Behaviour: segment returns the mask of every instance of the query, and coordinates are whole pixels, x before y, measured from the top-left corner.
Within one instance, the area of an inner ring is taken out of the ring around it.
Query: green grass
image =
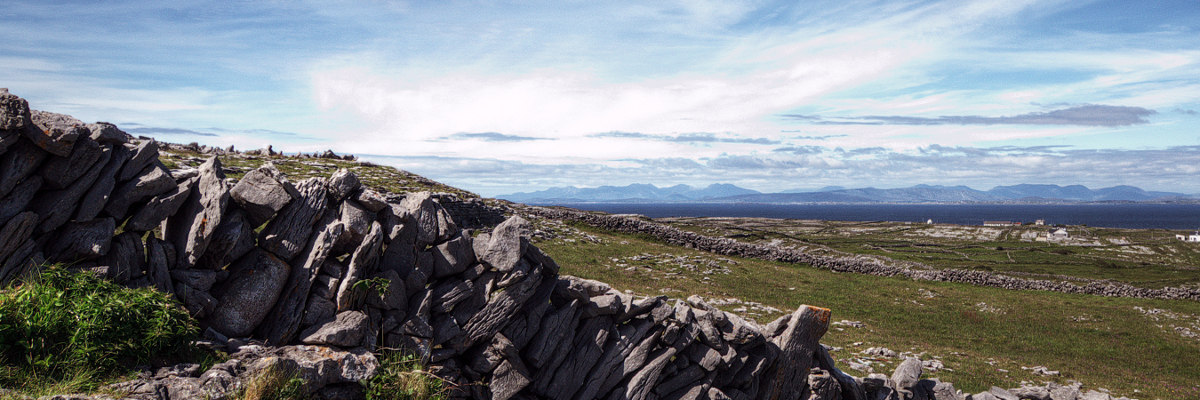
[[[445,399],[449,387],[446,382],[434,375],[425,371],[423,366],[415,355],[392,349],[381,349],[375,353],[381,363],[375,375],[364,383],[366,399],[371,400],[392,400],[425,399],[438,400]]]
[[[731,297],[775,307],[787,312],[805,303],[833,309],[835,321],[843,319],[865,322],[865,328],[833,327],[822,342],[842,349],[833,353],[847,371],[862,376],[865,372],[849,371],[847,361],[869,346],[884,346],[897,351],[926,352],[925,360],[937,355],[952,370],[928,374],[952,382],[963,391],[978,392],[991,386],[1016,387],[1021,381],[1080,380],[1091,388],[1102,387],[1130,397],[1171,399],[1200,397],[1199,338],[1184,338],[1172,328],[1200,325],[1200,302],[1111,298],[1032,291],[1010,291],[994,288],[830,272],[806,266],[714,255],[674,246],[640,236],[613,233],[582,225],[570,225],[572,229],[601,238],[601,243],[580,240],[568,241],[566,236],[536,243],[562,267],[562,273],[603,281],[619,289],[646,295],[666,294],[679,299],[696,293],[707,298]],[[660,254],[725,259],[729,273],[704,274],[656,263],[634,261],[629,257],[640,254]],[[1157,321],[1133,308],[1168,310],[1181,318]],[[1064,373],[1058,378],[1036,376],[1020,368],[1042,365]],[[874,365],[875,371],[890,374],[897,359]],[[764,324],[780,314],[768,312],[757,320]],[[737,306],[722,306],[728,311]]]
[[[89,273],[73,272],[59,266],[48,266],[28,280],[0,290],[0,386],[25,393],[44,394],[95,390],[101,384],[128,374],[131,366],[162,363],[170,360],[193,359],[207,357],[189,344],[198,336],[197,324],[184,309],[166,295],[150,289],[130,289],[121,287]]]
[[[286,400],[310,398],[304,390],[305,382],[299,375],[297,371],[283,367],[281,363],[274,363],[256,373],[245,381],[234,394],[233,399],[238,400]]]

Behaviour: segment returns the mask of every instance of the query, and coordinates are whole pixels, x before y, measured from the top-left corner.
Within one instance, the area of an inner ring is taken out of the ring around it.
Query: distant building
[[[932,224],[934,223],[932,219],[928,219],[926,222],[926,224]]]
[[[1004,221],[984,221],[983,226],[1017,226],[1021,225],[1020,222]]]
[[[1034,224],[1034,225],[1039,226],[1044,226],[1045,224],[1045,220],[1043,219],[1037,219]]]
[[[1053,230],[1049,234],[1049,238],[1052,240],[1066,239],[1069,238],[1069,234],[1067,230],[1062,228]]]
[[[1179,240],[1187,242],[1200,243],[1200,231],[1198,231],[1190,235],[1177,234],[1176,237]]]

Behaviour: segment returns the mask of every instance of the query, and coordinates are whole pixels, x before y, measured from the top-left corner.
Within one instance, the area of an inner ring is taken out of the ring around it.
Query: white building
[[[1200,231],[1198,231],[1190,235],[1177,234],[1176,237],[1179,240],[1187,242],[1200,243]]]
[[[1054,230],[1050,232],[1049,237],[1052,240],[1066,239],[1069,238],[1069,234],[1067,230],[1063,228],[1059,228]]]

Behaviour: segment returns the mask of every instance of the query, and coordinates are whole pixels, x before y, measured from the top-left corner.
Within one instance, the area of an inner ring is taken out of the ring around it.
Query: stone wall
[[[646,234],[669,243],[724,255],[744,257],[773,261],[810,264],[816,267],[839,272],[850,272],[881,276],[902,276],[917,280],[953,282],[1015,290],[1035,290],[1117,297],[1200,300],[1200,289],[1181,287],[1171,287],[1159,289],[1143,288],[1117,282],[1079,279],[1087,283],[1078,284],[1055,280],[1043,280],[1019,278],[982,271],[955,269],[936,269],[910,262],[887,262],[874,257],[857,255],[830,256],[767,245],[739,242],[733,239],[712,237],[686,231],[663,224],[631,217],[589,213],[570,209],[527,206],[524,211],[540,217],[579,222],[605,229],[627,233]]]

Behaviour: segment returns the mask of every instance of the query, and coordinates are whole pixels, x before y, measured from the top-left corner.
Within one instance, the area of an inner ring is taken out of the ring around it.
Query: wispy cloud
[[[824,117],[812,115],[788,114],[782,115],[789,119],[817,124],[836,125],[1067,125],[1111,127],[1150,123],[1145,117],[1158,113],[1154,110],[1128,106],[1092,105],[1088,104],[1045,112],[1034,112],[1010,116],[987,117],[983,116],[950,116],[928,117],[902,116],[852,116]]]
[[[125,128],[124,130],[128,133],[134,135],[146,135],[151,136],[164,135],[168,136],[177,135],[187,135],[209,137],[215,137],[220,136],[214,133],[202,132],[193,130],[177,128],[145,127],[135,127],[133,128]]]
[[[443,137],[441,140],[478,140],[490,142],[518,142],[544,140],[554,140],[554,138],[547,138],[513,135],[506,134],[495,132],[461,132]]]
[[[638,139],[680,143],[725,143],[770,145],[782,143],[780,141],[764,138],[749,138],[726,136],[719,136],[713,133],[702,132],[696,133],[687,133],[675,135],[668,135],[650,134],[635,132],[618,132],[617,131],[591,134],[586,137],[595,138],[605,138]]]

